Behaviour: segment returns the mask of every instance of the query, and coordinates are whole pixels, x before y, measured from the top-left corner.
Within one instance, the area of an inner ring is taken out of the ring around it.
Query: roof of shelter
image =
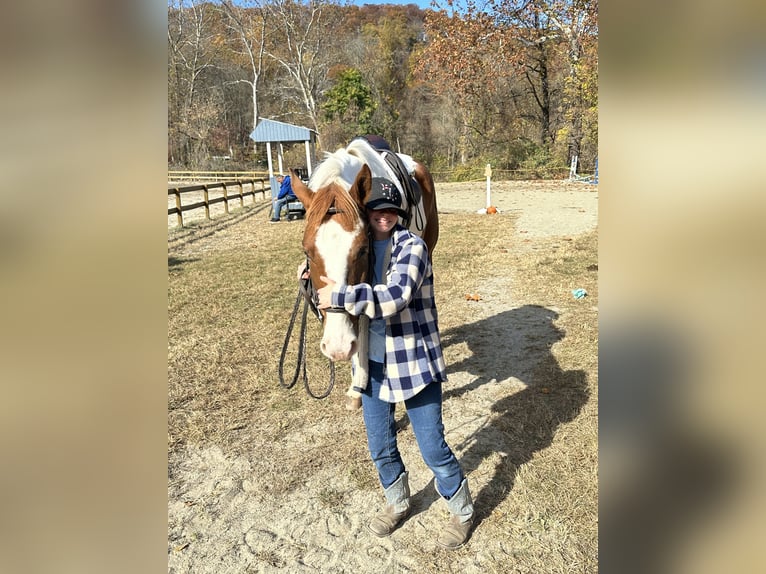
[[[256,127],[250,135],[251,139],[258,143],[273,142],[279,142],[283,143],[312,141],[312,130],[307,128],[264,118],[260,118]]]

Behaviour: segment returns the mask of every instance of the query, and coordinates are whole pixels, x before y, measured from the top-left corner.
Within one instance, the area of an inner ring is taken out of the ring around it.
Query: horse
[[[372,177],[384,177],[394,182],[399,189],[408,216],[399,222],[424,239],[431,257],[438,240],[439,226],[434,181],[428,169],[408,155],[392,152],[383,138],[367,136],[353,139],[347,146],[325,156],[306,184],[291,170],[293,191],[306,209],[303,242],[310,282],[314,291],[325,284],[319,278],[323,275],[340,284],[355,284],[367,281],[369,269],[369,227],[365,206],[370,190]],[[321,310],[323,333],[320,344],[321,352],[332,361],[353,361],[353,380],[346,394],[349,399],[346,406],[350,411],[361,406],[361,394],[367,383],[367,346],[368,320],[367,316],[353,317],[342,310]]]

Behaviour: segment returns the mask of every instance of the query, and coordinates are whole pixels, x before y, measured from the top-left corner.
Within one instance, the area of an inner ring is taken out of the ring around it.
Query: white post
[[[490,164],[487,164],[485,169],[486,183],[486,208],[489,208],[491,205],[491,176],[492,172]]]
[[[312,172],[311,160],[310,149],[310,142],[306,140],[305,145],[306,160],[308,173],[307,175],[310,177]]]
[[[271,147],[270,142],[266,142],[267,144],[267,155],[269,174],[269,187],[271,195],[271,199],[272,209],[275,201],[274,192],[272,185],[274,179],[273,164]]]
[[[283,145],[280,141],[280,143],[278,143],[278,162],[279,174],[284,174],[283,167]]]
[[[266,142],[267,144],[267,157],[269,173],[270,179],[274,175],[273,171],[273,167],[272,154],[270,142]]]
[[[576,175],[578,159],[578,155],[574,155],[571,160],[569,176],[570,180],[572,180],[576,179]]]

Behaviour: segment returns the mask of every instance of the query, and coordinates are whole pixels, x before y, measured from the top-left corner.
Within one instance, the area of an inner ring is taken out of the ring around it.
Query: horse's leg
[[[352,381],[350,386],[346,393],[347,397],[346,406],[347,410],[358,410],[361,406],[361,393],[366,389],[369,378],[369,359],[368,355],[369,343],[369,318],[364,315],[360,315],[358,323],[357,350],[356,354],[352,358]]]

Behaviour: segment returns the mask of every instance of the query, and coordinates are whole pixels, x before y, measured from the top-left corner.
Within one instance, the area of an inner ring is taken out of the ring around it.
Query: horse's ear
[[[372,177],[371,172],[367,164],[363,164],[362,168],[358,174],[354,183],[349,190],[350,195],[353,197],[363,211],[370,193],[371,187],[371,181]]]
[[[298,174],[293,169],[289,169],[291,188],[306,210],[309,208],[314,196],[314,192],[307,186],[303,182]]]

